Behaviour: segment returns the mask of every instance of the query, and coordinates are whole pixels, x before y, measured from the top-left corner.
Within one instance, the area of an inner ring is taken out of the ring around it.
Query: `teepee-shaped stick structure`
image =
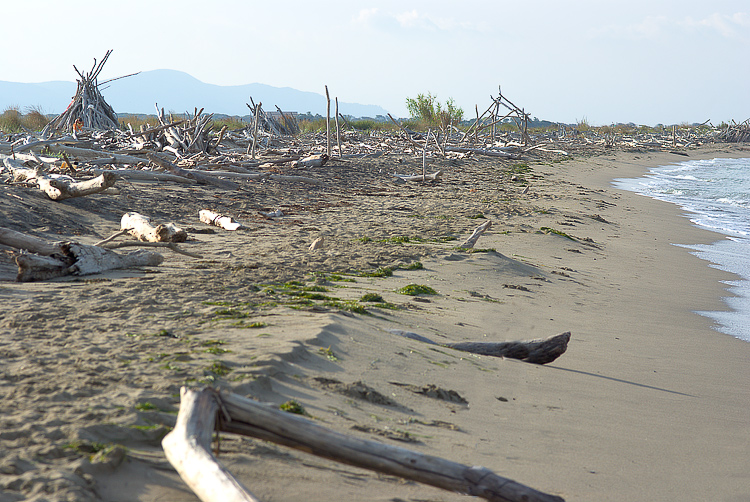
[[[56,131],[72,131],[81,129],[82,127],[96,129],[110,129],[118,127],[117,115],[112,108],[104,99],[99,90],[98,76],[112,51],[108,50],[103,59],[98,63],[94,59],[94,66],[89,73],[84,74],[74,67],[80,78],[77,82],[77,91],[71,102],[65,111],[49,122],[45,128],[44,133]]]

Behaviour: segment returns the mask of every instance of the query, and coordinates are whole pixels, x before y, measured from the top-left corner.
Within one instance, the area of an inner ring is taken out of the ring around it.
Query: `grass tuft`
[[[425,285],[410,284],[397,290],[396,292],[401,294],[413,296],[422,295],[420,294],[429,295],[438,295],[437,291],[430,287]]]

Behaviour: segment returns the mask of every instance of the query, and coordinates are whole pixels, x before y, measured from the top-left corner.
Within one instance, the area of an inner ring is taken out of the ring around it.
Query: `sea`
[[[653,168],[642,178],[614,180],[614,185],[618,188],[632,191],[656,199],[676,204],[686,211],[686,215],[695,225],[723,234],[724,238],[718,236],[715,243],[704,245],[683,245],[710,266],[736,274],[737,280],[726,281],[727,289],[731,294],[723,299],[731,310],[711,312],[701,311],[696,312],[716,321],[715,329],[743,340],[750,342],[750,158],[731,159],[725,158],[715,158],[710,160],[688,160],[675,164]]]

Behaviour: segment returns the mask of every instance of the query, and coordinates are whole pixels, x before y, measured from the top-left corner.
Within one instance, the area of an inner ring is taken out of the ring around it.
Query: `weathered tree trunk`
[[[387,331],[394,334],[433,345],[438,345],[476,354],[517,359],[536,364],[546,364],[555,360],[565,352],[571,336],[571,332],[565,332],[543,339],[536,339],[525,341],[495,342],[472,342],[438,343],[428,338],[413,332],[392,329]]]
[[[163,439],[163,444],[167,457],[181,476],[203,502],[247,501],[256,499],[210,454],[210,435],[214,426],[213,418],[220,407],[224,417],[219,426],[220,430],[249,436],[269,441],[335,461],[423,483],[454,492],[477,496],[493,502],[563,502],[561,497],[541,492],[506,478],[501,477],[482,467],[465,465],[381,443],[348,436],[325,428],[305,418],[277,410],[238,395],[226,392],[219,394],[212,389],[192,390],[183,387],[181,391],[182,401],[175,429]]]
[[[69,275],[89,275],[109,270],[141,266],[157,266],[164,260],[161,254],[148,251],[138,251],[122,255],[110,250],[95,246],[85,245],[73,242],[60,242],[52,243],[8,229],[0,228],[0,243],[23,251],[15,256],[15,261],[19,269],[16,281],[23,282],[42,280]]]
[[[517,359],[527,362],[538,364],[546,364],[555,360],[566,351],[571,334],[569,331],[543,339],[537,339],[526,341],[516,341],[495,343],[491,342],[464,342],[440,344],[447,347],[476,354]]]
[[[55,255],[50,257],[28,254],[23,252],[16,256],[15,260],[19,270],[16,280],[20,282],[27,282],[50,279],[67,275],[89,275],[104,272],[109,270],[145,266],[156,266],[162,263],[163,259],[161,254],[143,250],[121,255],[105,248],[74,243],[63,243],[61,247],[64,254],[59,257]]]
[[[202,502],[254,502],[258,501],[232,474],[221,465],[211,451],[212,434],[215,428],[216,413],[219,408],[216,394],[208,388],[198,392],[182,386],[180,408],[175,428],[161,440],[166,457],[185,482]]]
[[[0,244],[19,249],[46,256],[62,253],[61,243],[51,243],[42,239],[9,229],[0,227]]]
[[[100,175],[92,179],[86,181],[78,182],[67,176],[60,176],[54,177],[50,175],[39,177],[38,182],[39,188],[51,199],[57,201],[99,193],[114,185],[117,179],[116,174],[105,172]]]
[[[160,224],[156,227],[151,223],[150,218],[135,212],[130,212],[123,215],[121,222],[121,229],[130,229],[129,233],[141,241],[154,242],[185,242],[187,239],[187,232],[179,228],[173,223]]]

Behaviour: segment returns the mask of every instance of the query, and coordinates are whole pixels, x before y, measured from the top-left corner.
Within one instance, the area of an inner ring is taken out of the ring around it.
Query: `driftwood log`
[[[335,461],[419,482],[454,492],[480,497],[493,502],[563,502],[561,497],[541,492],[506,478],[501,477],[482,467],[465,465],[398,447],[345,435],[320,426],[305,418],[280,411],[232,393],[219,393],[209,388],[190,390],[183,387],[181,393],[182,399],[175,429],[161,441],[167,457],[183,479],[203,502],[257,501],[219,462],[210,451],[211,433],[214,429],[217,410],[221,410],[218,430],[249,436],[283,445]]]
[[[83,181],[77,181],[70,177],[65,175],[47,175],[37,178],[39,188],[51,199],[57,201],[99,193],[113,186],[117,179],[117,175],[106,172],[98,176],[89,180]]]
[[[326,154],[316,154],[301,159],[297,161],[292,162],[292,167],[301,168],[321,167],[325,165],[329,159],[329,156]]]
[[[148,217],[135,212],[131,212],[124,214],[121,220],[121,230],[130,229],[129,233],[140,241],[153,242],[185,242],[187,239],[187,232],[172,223],[153,225]]]
[[[518,359],[529,363],[542,364],[550,363],[562,355],[566,350],[571,336],[571,332],[565,332],[542,339],[536,339],[525,341],[493,342],[472,342],[438,343],[421,335],[411,332],[399,330],[389,330],[390,333],[426,343],[432,344],[480,355]]]
[[[200,221],[207,224],[217,226],[226,230],[233,231],[244,228],[242,224],[236,221],[232,218],[209,210],[200,210],[199,215]]]
[[[441,171],[437,171],[431,174],[413,175],[395,175],[395,177],[400,179],[404,181],[433,181],[440,180],[442,176],[443,172]]]
[[[40,189],[52,200],[59,201],[70,198],[79,197],[102,192],[116,183],[117,176],[110,172],[103,172],[97,177],[83,181],[77,181],[68,175],[44,174],[40,167],[29,168],[19,161],[7,156],[3,161],[4,166],[9,169],[13,177],[13,182],[36,182]]]
[[[49,279],[69,275],[90,275],[110,270],[142,266],[157,266],[164,260],[161,254],[148,251],[137,251],[126,254],[119,254],[104,248],[72,242],[60,242],[52,243],[5,228],[0,228],[0,243],[21,250],[14,258],[18,268],[17,282],[26,282]]]

